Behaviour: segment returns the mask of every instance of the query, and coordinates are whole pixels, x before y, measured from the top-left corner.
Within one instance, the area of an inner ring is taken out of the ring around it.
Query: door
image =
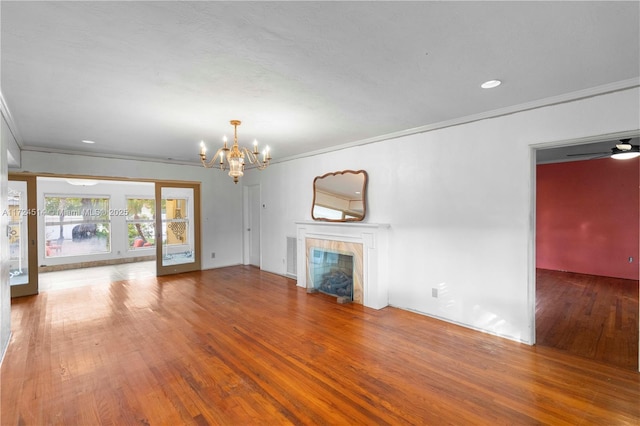
[[[249,251],[249,264],[259,267],[261,266],[260,261],[260,186],[257,185],[248,186],[248,227],[247,227]]]
[[[7,211],[9,218],[6,234],[9,244],[9,268],[11,297],[33,295],[38,293],[37,222],[36,176],[19,176],[15,175],[9,177],[8,186],[8,206]]]
[[[199,224],[200,216],[200,184],[194,183],[156,182],[156,268],[158,276],[191,271],[201,270],[200,243],[200,228]]]

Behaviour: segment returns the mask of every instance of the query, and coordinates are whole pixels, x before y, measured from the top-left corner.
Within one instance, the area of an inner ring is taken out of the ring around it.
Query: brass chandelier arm
[[[255,151],[250,151],[248,148],[244,147],[240,149],[248,160],[250,164],[255,165],[259,170],[263,170],[268,166],[271,159],[270,155],[265,151],[263,155],[263,161],[260,160],[260,153],[256,153]]]
[[[206,168],[215,168],[219,169],[223,171],[226,170],[226,162],[223,160],[229,150],[230,149],[226,147],[222,147],[217,150],[216,153],[211,160],[207,161],[206,154],[201,152],[200,156],[202,165]]]

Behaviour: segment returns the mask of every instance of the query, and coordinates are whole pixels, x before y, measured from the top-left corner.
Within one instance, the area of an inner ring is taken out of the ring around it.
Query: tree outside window
[[[110,214],[108,197],[78,197],[56,196],[45,196],[45,257],[76,256],[110,252]]]
[[[155,200],[146,198],[135,198],[131,197],[127,199],[127,221],[128,243],[129,250],[134,250],[142,248],[146,248],[155,247]]]

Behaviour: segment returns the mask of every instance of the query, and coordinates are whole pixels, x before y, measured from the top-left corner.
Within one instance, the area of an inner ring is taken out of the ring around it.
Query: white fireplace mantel
[[[295,223],[297,228],[297,286],[307,288],[308,282],[308,265],[306,245],[306,239],[315,239],[363,244],[363,304],[368,307],[379,309],[388,306],[388,287],[389,283],[388,252],[388,237],[390,225],[386,224],[346,222],[324,222],[300,221]]]

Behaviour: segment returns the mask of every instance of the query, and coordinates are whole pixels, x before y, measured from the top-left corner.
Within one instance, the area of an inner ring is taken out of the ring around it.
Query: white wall
[[[94,176],[123,177],[135,179],[147,179],[201,182],[202,267],[205,269],[233,265],[242,263],[242,185],[234,185],[232,179],[222,172],[195,166],[189,166],[132,160],[110,159],[78,155],[71,155],[22,151],[22,169],[11,169],[12,172],[21,172],[68,174]],[[198,145],[194,144],[194,157],[198,155]],[[216,253],[215,259],[210,258],[212,251]]]
[[[535,185],[531,145],[640,129],[639,89],[628,90],[399,138],[373,144],[276,164],[261,172],[249,171],[243,184],[260,183],[262,210],[262,269],[280,274],[285,273],[286,236],[296,236],[295,221],[311,219],[312,185],[315,176],[344,169],[364,169],[369,173],[367,222],[391,224],[389,266],[391,279],[389,301],[393,306],[416,311],[519,341],[533,343],[535,268],[533,257],[534,218],[531,192]],[[432,288],[439,289],[439,298],[432,298]]]

